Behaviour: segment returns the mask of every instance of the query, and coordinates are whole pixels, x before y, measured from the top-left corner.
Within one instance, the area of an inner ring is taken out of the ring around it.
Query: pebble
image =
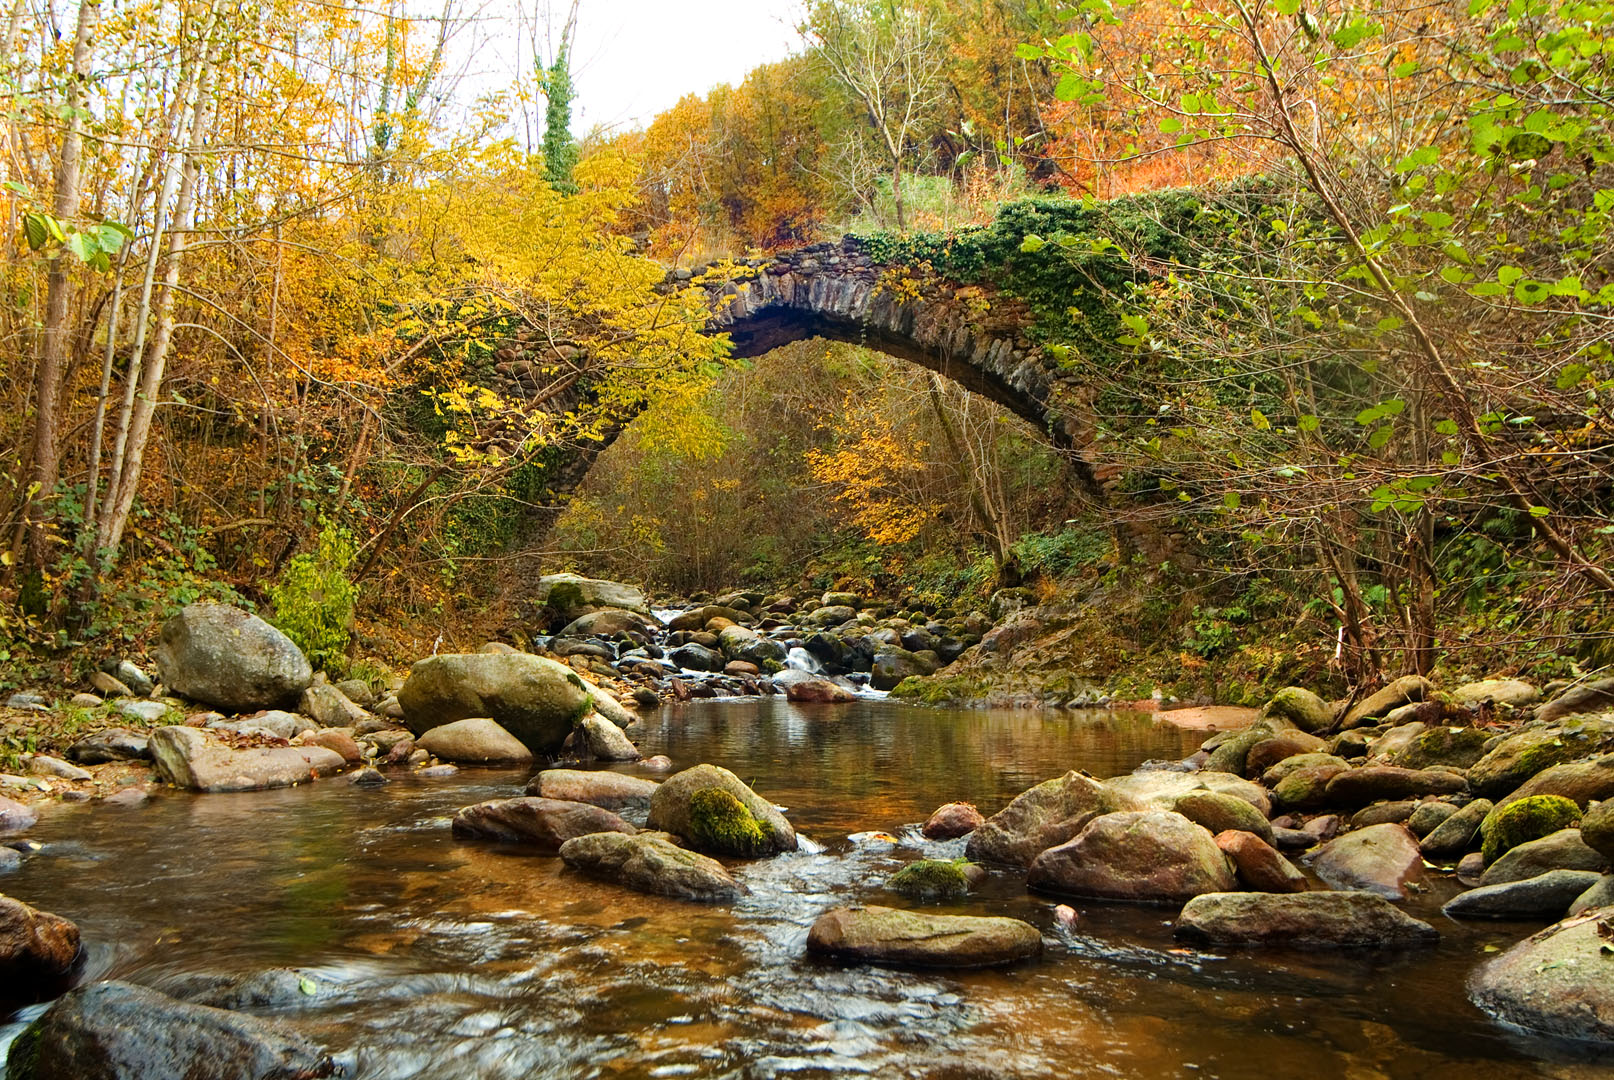
[[[353,774],[348,782],[357,786],[377,786],[386,784],[390,782],[381,772],[374,768],[365,768]]]
[[[640,762],[643,768],[654,771],[662,772],[671,770],[673,766],[672,760],[665,755],[655,755]]]
[[[14,693],[6,700],[6,707],[21,710],[42,711],[46,710],[45,700],[41,695],[30,693]]]
[[[37,775],[54,777],[71,781],[86,781],[92,779],[92,773],[61,759],[49,755],[37,754],[29,762],[29,771]]]
[[[432,778],[448,777],[456,774],[459,770],[456,766],[449,764],[439,764],[421,769],[417,772],[417,776]]]
[[[143,720],[149,723],[154,723],[164,718],[168,711],[168,707],[163,702],[139,700],[120,701],[119,709],[123,714]]]
[[[105,805],[129,808],[141,807],[150,801],[149,793],[140,786],[126,788],[105,797],[102,801]]]
[[[102,699],[94,694],[80,692],[73,695],[69,702],[73,707],[90,709],[99,708],[103,703]]]

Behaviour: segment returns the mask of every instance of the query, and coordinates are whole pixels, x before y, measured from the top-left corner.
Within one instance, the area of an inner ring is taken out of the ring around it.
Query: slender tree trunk
[[[54,491],[60,477],[63,384],[69,341],[68,313],[71,285],[68,276],[69,254],[62,250],[52,258],[47,275],[47,293],[34,391],[35,409],[29,494],[25,512],[28,521],[26,563],[30,574],[41,575],[51,556],[49,522]],[[74,40],[72,70],[64,103],[69,125],[64,136],[53,195],[53,214],[66,225],[79,213],[85,90],[91,66],[93,39],[100,20],[101,0],[81,0]]]

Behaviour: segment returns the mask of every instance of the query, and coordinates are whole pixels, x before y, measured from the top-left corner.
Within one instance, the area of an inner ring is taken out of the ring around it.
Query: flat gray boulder
[[[533,752],[491,718],[474,717],[431,728],[417,738],[415,744],[441,760],[469,764],[499,762],[520,762],[533,760]]]
[[[891,966],[963,969],[1013,964],[1040,956],[1043,941],[1036,928],[1020,920],[1001,917],[954,916],[916,912],[871,905],[857,908],[839,907],[823,914],[811,925],[806,948],[810,954],[851,961]]]
[[[1602,854],[1584,843],[1579,829],[1566,828],[1510,849],[1487,868],[1481,877],[1480,884],[1486,886],[1530,879],[1554,870],[1599,871],[1606,868],[1609,862]]]
[[[651,798],[660,784],[654,781],[603,770],[548,769],[540,772],[529,781],[526,790],[527,795],[550,799],[590,804],[620,814],[625,812],[648,814]]]
[[[524,653],[441,654],[416,662],[398,695],[405,725],[418,737],[435,727],[476,716],[494,720],[536,755],[555,753],[591,706],[590,695],[582,679],[568,667],[551,660]]]
[[[346,766],[342,755],[325,747],[310,745],[237,748],[224,743],[216,733],[183,726],[158,727],[148,738],[158,774],[177,787],[206,792],[234,792],[288,787],[334,773]]]
[[[1576,899],[1599,882],[1601,875],[1592,871],[1554,870],[1535,877],[1479,887],[1457,895],[1443,906],[1442,913],[1453,918],[1542,919],[1554,921],[1561,917]]]
[[[1221,945],[1374,947],[1434,942],[1439,933],[1427,923],[1408,916],[1382,897],[1362,891],[1286,893],[1282,894],[1228,892],[1204,894],[1189,900],[1176,921],[1175,936],[1191,942]]]
[[[1614,957],[1606,948],[1614,938],[1614,907],[1604,907],[1562,920],[1518,944],[1482,966],[1470,981],[1470,997],[1478,1007],[1500,1020],[1544,1035],[1600,1043],[1614,1043]]]
[[[155,653],[160,677],[170,692],[232,713],[295,705],[303,691],[311,684],[313,673],[308,659],[291,639],[262,619],[236,607],[213,603],[200,603],[188,605],[164,624]]]
[[[569,840],[560,847],[560,855],[567,865],[584,873],[639,892],[701,902],[718,903],[731,902],[748,893],[748,889],[740,883],[716,860],[678,846],[663,834],[643,833],[632,835],[610,832],[601,832]]]

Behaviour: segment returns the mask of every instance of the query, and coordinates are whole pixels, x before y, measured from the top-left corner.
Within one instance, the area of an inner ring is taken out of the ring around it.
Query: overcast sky
[[[619,129],[643,126],[688,93],[702,94],[721,83],[738,84],[752,68],[799,50],[800,39],[796,31],[802,0],[582,0],[573,69],[576,88],[573,131],[579,135],[600,124]],[[526,66],[531,55],[530,39],[518,12],[534,10],[534,0],[490,0],[482,10],[473,56],[466,58],[467,84],[475,88],[495,86]],[[568,5],[564,0],[549,0],[558,23]]]

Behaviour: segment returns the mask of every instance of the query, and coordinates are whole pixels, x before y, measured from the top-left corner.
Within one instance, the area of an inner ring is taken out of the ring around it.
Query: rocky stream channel
[[[79,1078],[886,1076],[937,1078],[1035,1077],[1604,1078],[1614,1070],[1614,682],[1538,688],[1513,679],[1442,688],[1408,677],[1354,703],[1328,703],[1296,687],[1256,713],[934,709],[883,699],[894,679],[928,676],[1001,634],[1004,613],[895,613],[835,593],[804,604],[739,594],[684,612],[653,611],[627,586],[559,577],[548,581],[547,635],[424,659],[393,687],[318,681],[295,646],[263,621],[235,609],[197,604],[164,625],[154,680],[129,661],[109,662],[77,706],[120,719],[0,780],[0,1046],[8,1080]],[[8,705],[46,712],[66,697],[43,688]]]

